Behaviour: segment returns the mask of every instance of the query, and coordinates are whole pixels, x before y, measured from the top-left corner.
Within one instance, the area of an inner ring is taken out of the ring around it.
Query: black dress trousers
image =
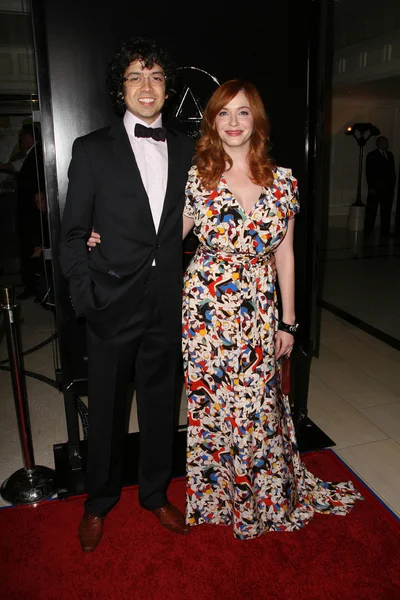
[[[391,216],[393,201],[393,197],[394,193],[393,189],[382,190],[378,190],[373,194],[368,193],[364,224],[364,232],[366,236],[371,235],[374,229],[378,208],[380,206],[380,238],[389,238],[390,234]]]
[[[99,339],[87,326],[89,405],[88,454],[87,463],[87,483],[88,497],[85,503],[85,511],[92,515],[104,515],[120,500],[124,441],[127,422],[127,393],[132,372],[134,372],[140,439],[139,474],[139,497],[141,505],[148,509],[160,508],[168,502],[166,492],[171,476],[175,406],[180,378],[179,373],[181,359],[180,334],[172,341],[161,318],[156,276],[152,275],[147,284],[141,303],[122,332],[110,340]]]

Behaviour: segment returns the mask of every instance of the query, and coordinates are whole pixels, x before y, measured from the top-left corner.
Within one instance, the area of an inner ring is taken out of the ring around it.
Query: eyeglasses
[[[166,80],[166,76],[162,73],[156,73],[146,76],[141,73],[132,73],[125,77],[123,79],[129,87],[138,87],[143,84],[145,79],[148,79],[151,85],[160,86],[164,84]]]

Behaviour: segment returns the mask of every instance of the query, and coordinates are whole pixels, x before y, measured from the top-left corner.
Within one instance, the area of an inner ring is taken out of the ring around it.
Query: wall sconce
[[[356,202],[351,206],[364,206],[361,200],[361,185],[362,177],[363,155],[364,147],[370,138],[370,137],[375,136],[380,134],[380,130],[375,126],[370,123],[356,123],[347,127],[344,133],[349,136],[353,136],[359,147],[359,157],[358,180]]]

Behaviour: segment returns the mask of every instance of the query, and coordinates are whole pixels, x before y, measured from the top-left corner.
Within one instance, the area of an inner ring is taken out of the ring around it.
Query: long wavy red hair
[[[218,114],[240,91],[244,92],[248,100],[254,121],[254,130],[250,140],[250,146],[248,154],[248,162],[252,180],[255,184],[267,187],[272,183],[274,163],[268,154],[269,146],[269,124],[261,97],[253,84],[240,80],[231,80],[222,84],[213,94],[205,107],[202,125],[202,135],[196,144],[196,160],[199,178],[204,188],[209,190],[215,188],[226,168],[226,162],[232,167],[233,162],[224,149],[215,125],[215,120]]]

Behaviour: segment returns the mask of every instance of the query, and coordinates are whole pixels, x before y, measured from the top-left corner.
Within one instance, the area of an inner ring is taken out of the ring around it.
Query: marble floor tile
[[[322,380],[326,371],[330,372],[329,371],[329,365],[336,364],[338,368],[343,367],[347,364],[345,360],[339,357],[338,359],[331,362],[322,360],[319,358],[313,357],[312,359],[310,373],[317,378]]]
[[[139,431],[138,420],[137,416],[137,412],[136,395],[135,393],[132,389],[131,392],[130,396],[132,397],[129,424],[129,430],[128,428],[129,433],[134,433]]]
[[[334,316],[334,318],[328,320],[321,318],[321,328],[323,331],[323,338],[320,339],[324,345],[328,347],[332,344],[338,342],[345,343],[353,338],[354,334],[345,327],[338,318]]]
[[[321,383],[316,389],[311,389],[309,393],[308,407],[310,419],[326,433],[336,444],[336,448],[341,448],[364,443],[385,439],[389,436],[375,425],[357,410],[335,393]]]
[[[379,384],[395,393],[395,394],[400,395],[400,374],[399,372],[396,374],[392,374],[391,376],[383,377],[376,378],[376,380]]]
[[[400,284],[400,262],[395,256],[379,256],[361,260],[348,259],[328,261],[324,263],[324,282],[322,296],[324,300],[371,325],[376,328],[400,340],[400,320],[398,316],[398,303]],[[379,290],[379,293],[374,293],[374,290]]]
[[[371,349],[366,343],[359,339],[355,338],[344,345],[340,341],[330,345],[330,349],[342,359],[350,364],[355,366],[370,377],[374,378],[389,377],[399,372],[399,363],[390,356],[386,356],[378,351],[371,351]]]
[[[381,499],[388,504],[390,508],[400,516],[400,445],[390,438],[385,440],[379,441],[336,450],[337,454],[354,470]]]
[[[377,381],[371,378],[359,369],[345,362],[340,363],[318,364],[312,371],[313,375],[330,389],[349,402],[355,408],[359,409],[388,404],[400,403],[400,390],[398,395],[394,393]]]
[[[186,409],[181,409],[179,415],[179,425],[187,425],[188,419],[188,414]]]
[[[360,410],[361,413],[377,426],[391,438],[400,444],[400,403],[374,407]]]
[[[385,356],[387,356],[398,362],[400,366],[400,351],[395,348],[372,336],[367,333],[359,328],[354,328],[357,330],[353,334],[359,339],[366,343],[368,347],[375,351],[376,351]]]
[[[332,363],[342,362],[343,359],[334,351],[330,347],[324,343],[320,343],[319,352],[318,358],[313,359],[317,361],[319,365],[331,364]]]
[[[309,393],[313,391],[314,392],[318,391],[319,390],[323,393],[325,390],[327,386],[316,376],[312,373],[310,374],[309,383]]]
[[[395,360],[400,361],[400,351],[378,339],[356,326],[337,317],[335,323],[328,323],[328,329],[324,323],[323,326],[323,342],[329,347],[336,342],[345,342],[355,338],[366,344],[366,348],[370,348],[372,351],[376,351],[385,356],[389,356]],[[330,334],[329,329],[333,332]]]
[[[176,407],[177,411],[178,421],[179,425],[186,424],[187,420],[187,407],[186,394],[183,386],[182,389],[179,405]],[[132,391],[132,401],[130,414],[129,425],[129,433],[139,432],[139,428],[137,416],[136,396],[134,391]]]
[[[336,315],[326,309],[322,308],[321,307],[320,314],[321,318],[321,322],[324,324],[329,322],[332,321],[336,321],[337,319]]]

